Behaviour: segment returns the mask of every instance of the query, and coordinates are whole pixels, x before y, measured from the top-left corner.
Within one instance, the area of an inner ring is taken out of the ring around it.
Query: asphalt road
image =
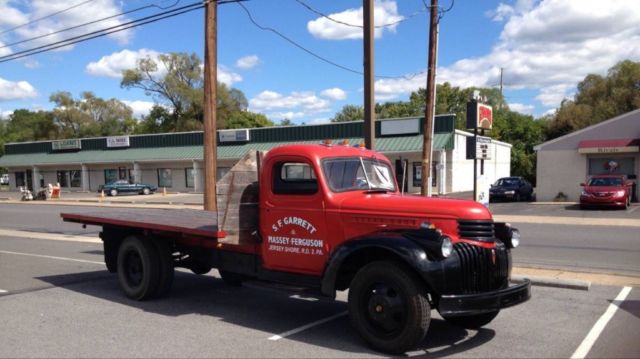
[[[0,237],[0,310],[3,328],[0,332],[0,357],[306,357],[386,357],[367,348],[351,328],[346,314],[346,293],[340,293],[337,301],[325,301],[272,290],[249,287],[234,288],[225,286],[215,271],[203,277],[179,271],[170,297],[144,302],[127,300],[120,291],[116,277],[103,269],[101,244],[24,238]],[[621,291],[620,287],[594,286],[589,292],[534,286],[532,299],[527,303],[503,311],[494,322],[479,331],[459,329],[445,322],[434,312],[427,338],[411,356],[484,358],[489,357],[570,357],[582,344],[585,338]],[[638,357],[640,350],[637,334],[640,329],[640,290],[633,289],[589,349],[585,357]]]
[[[522,246],[514,251],[514,262],[516,266],[533,266],[545,268],[557,268],[571,270],[640,276],[640,229],[636,227],[608,226],[587,226],[542,224],[513,222],[521,231],[523,237]],[[29,231],[80,235],[97,236],[100,227],[88,226],[85,230],[79,224],[62,222],[58,213],[65,211],[83,211],[90,207],[25,204],[0,204],[0,229],[8,228]],[[568,211],[556,206],[529,205],[525,203],[492,203],[492,211],[497,214],[522,214],[536,216],[550,215],[555,216],[565,216],[574,215],[573,211]],[[579,214],[593,218],[600,218],[602,214],[611,215],[616,214],[622,218],[640,218],[640,212],[618,211],[586,211]]]

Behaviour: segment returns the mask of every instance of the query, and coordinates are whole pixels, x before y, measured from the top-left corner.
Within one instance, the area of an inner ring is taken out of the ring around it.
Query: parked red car
[[[621,207],[625,209],[630,206],[631,196],[631,189],[632,183],[628,181],[625,175],[595,175],[590,178],[587,183],[581,183],[583,190],[580,196],[580,204],[581,208],[592,206],[612,206]]]

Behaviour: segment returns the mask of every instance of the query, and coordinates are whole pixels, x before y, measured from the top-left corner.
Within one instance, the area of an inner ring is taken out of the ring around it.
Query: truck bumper
[[[531,283],[527,279],[524,283],[516,285],[500,290],[475,294],[453,295],[442,295],[439,300],[438,309],[441,315],[446,316],[461,316],[481,314],[513,306],[526,301],[531,297]]]

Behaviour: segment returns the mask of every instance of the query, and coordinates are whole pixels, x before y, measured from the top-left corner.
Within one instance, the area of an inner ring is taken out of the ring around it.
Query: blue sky
[[[605,74],[607,69],[622,59],[640,60],[640,6],[633,0],[593,1],[589,0],[501,1],[457,0],[440,21],[437,82],[448,81],[457,86],[498,87],[500,67],[504,68],[505,95],[512,109],[539,116],[556,108],[562,100],[575,93],[575,85],[588,73]],[[363,104],[362,77],[319,60],[272,33],[258,29],[239,5],[232,3],[219,6],[218,47],[220,80],[244,92],[253,111],[264,113],[275,122],[288,118],[297,123],[324,123],[346,104]],[[58,50],[0,64],[0,115],[6,115],[18,108],[50,109],[49,95],[58,90],[70,91],[77,98],[82,91],[91,91],[100,97],[124,100],[139,114],[144,113],[155,100],[141,91],[120,89],[120,72],[140,58],[166,52],[183,52],[203,54],[204,10],[197,11]],[[260,25],[273,28],[307,49],[338,64],[358,71],[362,71],[362,42],[359,29],[334,22],[306,9],[302,3],[334,19],[351,24],[361,24],[361,0],[251,0],[242,2]],[[375,41],[376,97],[377,102],[405,100],[411,92],[425,86],[425,70],[427,59],[428,15],[422,0],[382,0],[376,2],[376,24],[400,23],[382,28]],[[79,0],[0,0],[0,58],[6,55],[82,33],[116,25],[158,12],[156,7],[73,31],[14,46],[1,46],[96,19],[152,4],[164,7],[174,5],[177,0],[94,0],[64,13],[11,31],[7,30],[38,18],[83,2]],[[181,0],[174,7],[186,5],[193,1]],[[447,9],[452,1],[443,0],[440,5]]]

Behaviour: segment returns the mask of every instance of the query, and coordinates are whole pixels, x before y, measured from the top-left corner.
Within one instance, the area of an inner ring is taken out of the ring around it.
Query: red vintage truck
[[[101,235],[107,269],[118,274],[121,288],[129,298],[142,300],[166,294],[172,284],[175,267],[185,267],[200,275],[216,267],[225,283],[238,286],[244,281],[259,281],[305,289],[323,296],[335,298],[336,291],[348,290],[349,321],[370,347],[386,352],[399,353],[412,349],[422,341],[428,330],[432,309],[436,309],[446,321],[467,328],[478,328],[492,321],[502,309],[527,301],[530,297],[530,283],[510,284],[511,250],[519,244],[520,232],[508,224],[494,222],[488,209],[472,201],[428,198],[401,194],[388,159],[382,154],[362,148],[343,145],[287,145],[270,150],[266,155],[249,154],[218,182],[218,211],[142,209],[113,209],[91,212],[61,214],[65,221],[102,226]]]

